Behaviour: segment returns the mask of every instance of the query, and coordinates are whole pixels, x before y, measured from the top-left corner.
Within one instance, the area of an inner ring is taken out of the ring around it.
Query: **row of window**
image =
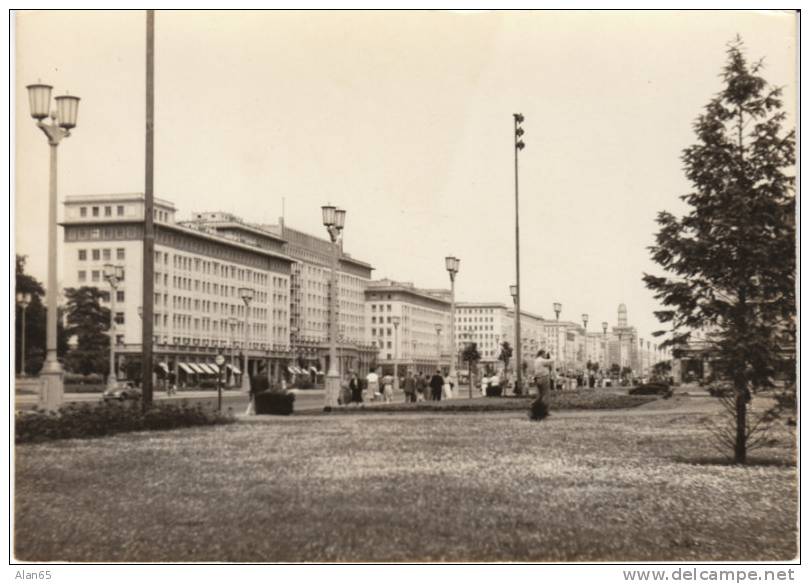
[[[90,250],[90,256],[93,261],[99,261],[101,260],[108,261],[112,259],[112,250],[108,248],[104,248],[102,249],[94,249]],[[86,261],[88,258],[88,249],[78,249],[78,261]],[[115,251],[117,260],[125,260],[125,248],[117,248]]]
[[[90,270],[90,282],[97,283],[101,282],[104,273],[100,270]],[[84,283],[88,281],[88,270],[78,270],[78,280],[80,283]],[[121,276],[119,282],[124,280],[125,273],[122,269]]]
[[[101,216],[102,206],[90,206],[92,217],[97,217]],[[111,217],[113,214],[113,205],[105,205],[103,208],[103,213],[105,217]],[[125,213],[125,205],[116,205],[116,212],[117,216],[123,216]],[[88,217],[88,207],[84,206],[80,206],[80,217]]]

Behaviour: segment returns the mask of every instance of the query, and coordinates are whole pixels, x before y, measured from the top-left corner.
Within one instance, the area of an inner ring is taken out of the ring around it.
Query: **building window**
[[[86,217],[87,215],[87,208],[85,207],[80,207],[80,217]]]
[[[115,320],[116,324],[124,324],[124,313],[122,312],[116,312],[115,316]]]
[[[120,260],[124,260],[125,258],[125,249],[123,248],[117,248],[116,253],[116,259]]]
[[[95,262],[96,261],[100,260],[100,250],[98,249],[93,249],[91,253],[92,253],[92,258]]]
[[[112,216],[112,207],[110,206],[106,206],[105,205],[104,210],[105,217],[109,217]]]
[[[118,205],[117,208],[117,215],[119,216],[123,216],[124,214],[124,206],[122,205]]]
[[[102,252],[102,256],[103,260],[107,261],[111,259],[111,250],[109,249],[103,249]]]
[[[93,270],[91,273],[91,280],[94,282],[98,282],[99,280],[100,274],[98,270]]]
[[[82,249],[78,250],[78,257],[79,261],[84,261],[87,259],[87,255],[86,250]]]
[[[119,302],[123,302],[125,299],[125,295],[123,290],[117,290],[116,293],[116,300]]]
[[[98,217],[99,215],[99,207],[95,206],[93,207],[92,208],[92,216],[94,217]]]
[[[85,282],[86,280],[86,271],[82,270],[81,269],[78,273],[78,281],[81,282]]]

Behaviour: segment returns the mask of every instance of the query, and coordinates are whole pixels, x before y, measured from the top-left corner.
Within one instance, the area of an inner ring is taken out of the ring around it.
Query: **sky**
[[[195,211],[228,211],[255,223],[275,223],[284,210],[288,225],[326,238],[319,207],[327,202],[347,209],[344,250],[374,266],[374,278],[386,277],[428,288],[450,287],[443,258],[450,253],[462,259],[456,285],[457,300],[511,303],[508,288],[515,278],[515,217],[513,113],[523,112],[526,146],[519,159],[522,309],[553,319],[552,302],[562,302],[561,318],[578,322],[582,313],[590,314],[589,330],[600,330],[602,320],[615,325],[618,304],[627,304],[629,321],[644,339],[660,327],[652,312],[661,308],[640,280],[644,272],[660,272],[649,256],[659,211],[685,212],[680,196],[690,191],[679,156],[695,139],[691,124],[720,87],[727,43],[739,33],[752,60],[765,58],[764,78],[784,89],[788,124],[795,124],[797,82],[796,23],[793,13],[724,11],[430,12],[156,12],[155,195],[174,202],[181,220]],[[28,270],[44,282],[46,274],[48,155],[46,140],[29,116],[25,85],[40,81],[81,97],[78,125],[59,148],[59,195],[144,191],[145,61],[145,13],[93,11],[17,12],[15,35],[15,252],[29,256]]]

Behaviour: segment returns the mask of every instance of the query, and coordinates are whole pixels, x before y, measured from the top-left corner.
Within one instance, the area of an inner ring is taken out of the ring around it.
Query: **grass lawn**
[[[781,425],[778,443],[751,456],[756,465],[737,467],[721,464],[700,421],[711,413],[660,413],[642,416],[615,412],[553,417],[542,423],[529,423],[524,411],[459,415],[437,413],[256,419],[226,426],[128,434],[105,438],[16,446],[15,547],[17,559],[33,561],[489,561],[786,560],[796,555],[797,479],[791,434]]]

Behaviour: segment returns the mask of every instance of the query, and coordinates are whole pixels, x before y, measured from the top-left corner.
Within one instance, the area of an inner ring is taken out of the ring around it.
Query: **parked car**
[[[104,401],[118,401],[139,400],[142,396],[141,390],[135,386],[132,382],[119,383],[116,387],[106,389],[101,396]]]

